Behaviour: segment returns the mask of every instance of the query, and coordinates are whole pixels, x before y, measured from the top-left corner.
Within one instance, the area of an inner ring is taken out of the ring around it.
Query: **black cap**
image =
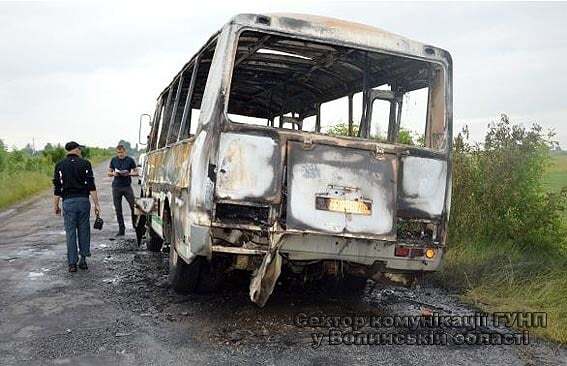
[[[84,149],[84,146],[77,143],[78,142],[72,141],[65,144],[65,149],[66,151],[70,151],[75,149],[77,148]]]

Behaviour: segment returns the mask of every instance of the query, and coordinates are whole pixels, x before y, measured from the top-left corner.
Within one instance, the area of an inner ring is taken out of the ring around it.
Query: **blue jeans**
[[[63,211],[64,223],[66,234],[68,265],[76,265],[78,260],[77,245],[77,239],[78,237],[79,252],[82,257],[90,256],[90,202],[88,197],[78,197],[74,198],[68,198],[63,200]]]

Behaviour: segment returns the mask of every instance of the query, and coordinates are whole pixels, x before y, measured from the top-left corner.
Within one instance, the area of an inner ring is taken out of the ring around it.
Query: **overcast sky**
[[[205,8],[202,0],[195,5],[160,2],[158,7],[116,1],[107,3],[0,3],[0,138],[10,146],[22,146],[34,139],[38,149],[48,142],[63,142],[72,139],[94,146],[113,146],[122,138],[134,143],[137,139],[139,113],[152,113],[157,95],[199,47],[234,14],[252,12],[301,12],[335,17],[368,24],[449,50],[454,60],[454,116],[457,130],[466,123],[475,136],[482,136],[488,122],[497,119],[500,113],[507,113],[513,120],[526,124],[537,122],[556,131],[562,148],[567,149],[567,39],[567,3],[521,3],[441,3],[295,2],[257,2],[232,1],[225,5]]]

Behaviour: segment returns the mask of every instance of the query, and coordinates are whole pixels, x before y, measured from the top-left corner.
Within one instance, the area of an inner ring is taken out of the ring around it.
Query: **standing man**
[[[132,220],[132,224],[135,225],[134,210],[134,194],[131,186],[132,176],[138,176],[136,161],[127,155],[127,151],[124,145],[121,144],[116,147],[116,156],[112,158],[109,166],[108,175],[114,177],[112,185],[113,200],[119,228],[119,230],[116,236],[121,236],[125,235],[125,227],[122,209],[122,197],[124,196],[130,207]]]
[[[90,162],[81,158],[81,151],[84,147],[73,141],[64,145],[67,152],[66,158],[56,164],[53,177],[54,193],[54,211],[56,215],[61,215],[60,200],[63,199],[63,213],[66,236],[69,272],[76,272],[78,259],[77,248],[77,238],[78,240],[80,258],[79,268],[87,270],[86,257],[90,256],[90,206],[89,194],[92,198],[96,215],[100,215],[100,208],[94,180],[94,176]]]

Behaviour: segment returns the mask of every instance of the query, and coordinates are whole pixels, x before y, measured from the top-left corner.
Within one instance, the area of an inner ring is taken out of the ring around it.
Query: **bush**
[[[327,131],[328,134],[332,136],[349,136],[348,131],[348,123],[344,123],[342,122],[334,125],[330,127]],[[358,125],[353,124],[352,129],[353,133],[353,137],[358,135]]]
[[[469,143],[467,129],[456,136],[453,153],[453,186],[450,228],[451,243],[513,241],[525,249],[537,247],[553,247],[564,240],[566,233],[562,224],[562,212],[567,206],[567,188],[558,193],[549,193],[545,191],[542,181],[550,161],[550,150],[555,144],[552,134],[544,133],[540,126],[535,125],[528,129],[511,123],[506,115],[502,115],[500,121],[490,124],[483,146]]]
[[[420,134],[404,128],[400,128],[398,136],[398,142],[402,144],[411,145],[417,145],[424,146],[424,136]],[[340,122],[333,125],[328,128],[327,133],[332,136],[349,136],[348,131],[348,123]],[[370,139],[380,142],[387,142],[387,140],[384,136],[380,135],[371,135]],[[353,124],[352,128],[353,132],[353,136],[358,136],[358,125]]]
[[[63,147],[59,144],[55,146],[52,146],[54,145],[47,143],[42,153],[52,164],[55,164],[66,156],[66,152]]]
[[[0,172],[4,170],[5,169],[7,165],[8,155],[7,149],[3,141],[1,139],[0,142]]]
[[[555,145],[552,134],[546,133],[537,125],[527,128],[512,124],[506,115],[502,115],[499,121],[490,125],[483,145],[469,143],[467,128],[455,138],[453,154],[453,188],[448,247],[444,260],[444,270],[435,276],[443,284],[464,290],[464,299],[472,302],[485,311],[538,311],[548,313],[548,327],[533,329],[536,334],[567,344],[567,319],[564,315],[567,311],[567,276],[566,230],[561,215],[567,207],[567,187],[547,193],[543,183],[550,161],[550,151]]]

